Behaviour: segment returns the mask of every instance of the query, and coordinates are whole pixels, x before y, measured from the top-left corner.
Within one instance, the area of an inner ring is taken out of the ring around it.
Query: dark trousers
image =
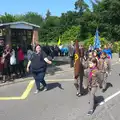
[[[11,65],[11,72],[12,74],[16,74],[17,76],[17,66],[15,65]]]
[[[73,67],[74,65],[74,57],[72,56],[70,56],[70,67]]]
[[[45,72],[39,72],[37,73],[33,73],[33,76],[35,80],[37,90],[40,90],[40,83],[45,87],[46,87],[46,83],[44,79],[45,75]]]
[[[23,59],[23,61],[19,61],[18,67],[19,69],[20,74],[25,74],[24,61]]]
[[[78,93],[83,94],[83,75],[80,75],[77,81],[76,79],[74,84],[78,92]]]
[[[10,65],[9,63],[6,68],[5,66],[3,69],[3,73],[1,74],[5,75],[8,75],[10,77],[11,76]]]

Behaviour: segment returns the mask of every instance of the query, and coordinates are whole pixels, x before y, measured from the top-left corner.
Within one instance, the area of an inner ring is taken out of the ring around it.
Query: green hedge
[[[88,49],[90,45],[94,45],[94,37],[92,37],[84,41],[84,46],[87,50]],[[101,46],[102,49],[106,43],[107,45],[108,43],[108,41],[104,38],[100,38]]]
[[[116,53],[120,52],[120,41],[118,42],[114,42],[113,45],[113,52]]]

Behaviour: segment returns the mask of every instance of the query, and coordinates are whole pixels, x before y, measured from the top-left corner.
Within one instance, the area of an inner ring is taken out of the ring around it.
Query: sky
[[[0,14],[2,15],[6,12],[12,14],[23,14],[29,12],[29,11],[36,12],[42,15],[43,16],[45,16],[47,10],[49,9],[51,13],[51,15],[53,15],[60,16],[62,12],[63,13],[66,12],[70,10],[74,10],[75,6],[74,8],[74,4],[76,0],[1,0],[0,3],[1,7],[0,5]],[[90,4],[90,0],[86,0],[84,1],[88,4]]]

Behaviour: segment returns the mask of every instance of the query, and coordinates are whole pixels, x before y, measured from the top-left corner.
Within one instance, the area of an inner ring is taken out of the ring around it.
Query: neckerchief
[[[92,80],[92,76],[94,72],[94,71],[96,68],[95,66],[94,68],[90,68],[89,76],[89,80],[90,84]]]

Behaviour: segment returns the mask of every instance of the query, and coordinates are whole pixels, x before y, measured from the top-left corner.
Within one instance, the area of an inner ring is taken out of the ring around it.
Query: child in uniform
[[[103,90],[101,91],[105,92],[106,90],[106,84],[107,86],[106,82],[107,84],[107,79],[109,75],[110,73],[111,75],[111,62],[109,58],[108,58],[106,53],[104,51],[101,55],[101,57],[98,64],[98,68],[101,74],[102,84],[102,88]]]
[[[88,115],[92,115],[94,111],[95,96],[95,94],[97,90],[98,86],[99,88],[100,78],[100,73],[97,67],[97,63],[98,63],[96,59],[97,58],[92,58],[90,62],[89,63],[88,73],[87,71],[85,75],[88,79],[88,84],[89,98],[90,108],[88,112]]]

